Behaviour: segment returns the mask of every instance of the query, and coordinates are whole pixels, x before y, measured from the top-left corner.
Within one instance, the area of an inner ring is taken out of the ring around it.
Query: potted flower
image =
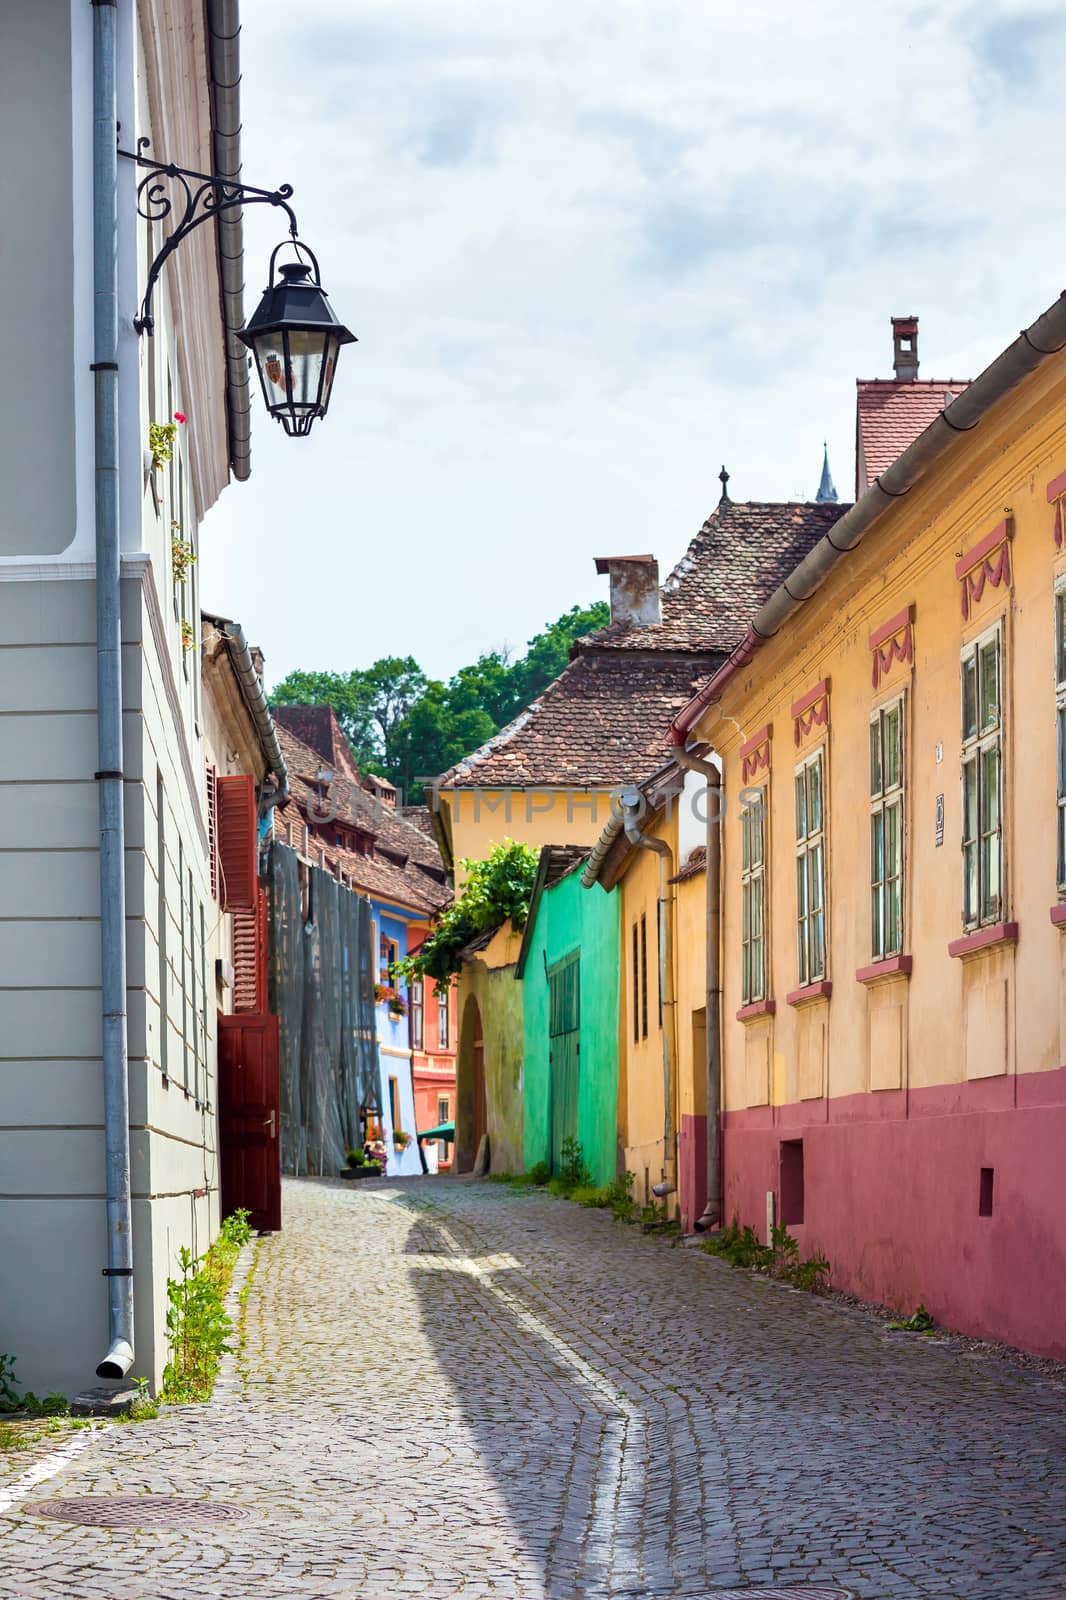
[[[390,1016],[393,1020],[398,1020],[403,1018],[407,1013],[406,1001],[399,994],[393,993],[388,997],[388,1009]]]
[[[186,583],[191,566],[197,559],[191,542],[181,538],[181,523],[172,520],[171,527],[171,543],[172,575],[175,582]]]
[[[374,995],[375,1003],[380,1003],[392,998],[393,994],[392,990],[388,985],[377,982],[374,985]]]
[[[412,1136],[398,1128],[394,1130],[393,1137],[394,1147],[399,1151],[404,1151],[412,1141]]]

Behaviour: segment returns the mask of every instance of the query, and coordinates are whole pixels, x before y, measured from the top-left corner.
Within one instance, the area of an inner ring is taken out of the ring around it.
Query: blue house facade
[[[387,1151],[387,1173],[392,1176],[418,1176],[422,1170],[417,1144],[410,1022],[410,996],[407,984],[395,969],[408,953],[408,927],[413,923],[425,924],[423,915],[370,895],[374,927],[374,947],[377,953],[376,1007],[382,1135]],[[397,1132],[411,1136],[406,1148],[396,1148]]]

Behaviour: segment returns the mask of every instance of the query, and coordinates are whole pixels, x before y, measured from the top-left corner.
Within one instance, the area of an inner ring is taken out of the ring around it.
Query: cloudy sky
[[[446,0],[245,0],[242,31],[245,177],[261,186],[291,181],[302,234],[316,251],[336,311],[361,340],[343,354],[329,416],[306,441],[288,440],[256,404],[251,482],[230,487],[203,527],[204,603],[238,617],[265,650],[273,682],[295,667],[343,670],[388,654],[414,654],[431,674],[446,675],[487,648],[516,647],[568,606],[603,594],[592,557],[652,550],[666,571],[716,502],[724,462],[734,499],[813,498],[825,438],[841,499],[852,497],[855,377],[891,376],[891,314],[919,314],[921,377],[971,378],[1066,285],[1061,177],[1066,12],[1045,0],[744,0]],[[248,310],[255,307],[278,226],[266,210],[246,212]]]

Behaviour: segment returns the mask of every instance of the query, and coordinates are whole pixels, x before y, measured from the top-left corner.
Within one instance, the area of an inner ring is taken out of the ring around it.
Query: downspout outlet
[[[134,1351],[126,1340],[118,1338],[111,1345],[106,1355],[96,1368],[96,1375],[101,1378],[110,1379],[121,1379],[128,1373],[134,1362]]]

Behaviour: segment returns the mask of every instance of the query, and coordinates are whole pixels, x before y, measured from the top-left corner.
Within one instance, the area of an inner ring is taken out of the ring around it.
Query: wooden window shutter
[[[233,917],[234,957],[234,1012],[262,1014],[266,1011],[267,995],[267,901],[263,890],[257,886],[255,911],[236,910]]]
[[[212,764],[207,764],[206,769],[207,803],[207,812],[210,866],[210,884],[212,897],[217,900],[219,896],[219,853],[217,768]]]
[[[242,775],[217,777],[218,834],[224,906],[231,912],[243,911],[252,913],[256,910],[257,872],[257,840],[254,780],[252,775]]]

